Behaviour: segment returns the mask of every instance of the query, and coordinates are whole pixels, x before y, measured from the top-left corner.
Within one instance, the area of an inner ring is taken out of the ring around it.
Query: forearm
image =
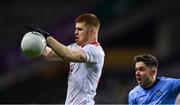
[[[54,51],[51,51],[47,56],[48,61],[49,60],[56,61],[62,61],[62,58],[61,58],[54,53]]]
[[[69,61],[81,62],[85,62],[86,58],[85,57],[81,52],[77,52],[72,50],[68,48],[66,48],[68,47],[60,43],[55,39],[53,37],[49,36],[47,39],[47,42],[49,46],[50,46],[57,56],[58,56],[64,60]]]
[[[46,45],[45,51],[44,49],[43,55],[46,60],[54,61],[55,60],[62,61],[62,59],[58,56],[56,55],[52,49],[47,46]]]

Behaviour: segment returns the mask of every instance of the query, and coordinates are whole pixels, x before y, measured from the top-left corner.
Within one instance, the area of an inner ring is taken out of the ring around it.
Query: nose
[[[140,76],[140,71],[138,69],[135,73],[136,76]]]
[[[78,33],[77,29],[76,31],[75,29],[75,35],[79,34]]]

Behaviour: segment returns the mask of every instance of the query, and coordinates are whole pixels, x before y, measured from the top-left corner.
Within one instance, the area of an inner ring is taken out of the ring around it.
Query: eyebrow
[[[83,31],[83,28],[77,27],[76,29],[81,31],[82,29]]]
[[[135,70],[140,69],[145,69],[145,67],[138,67],[140,68],[135,67]]]

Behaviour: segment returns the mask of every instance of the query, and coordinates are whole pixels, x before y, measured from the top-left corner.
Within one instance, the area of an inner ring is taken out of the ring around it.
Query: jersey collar
[[[158,77],[156,77],[156,79],[155,83],[151,86],[147,88],[143,88],[143,89],[148,90],[152,88],[154,86],[160,81],[160,78]]]
[[[98,46],[100,43],[96,41],[91,43],[88,43],[93,45]],[[81,46],[83,48],[84,46]],[[86,46],[86,45],[85,45]]]

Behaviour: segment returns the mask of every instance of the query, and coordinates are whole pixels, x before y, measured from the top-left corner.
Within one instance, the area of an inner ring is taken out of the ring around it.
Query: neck
[[[159,80],[156,76],[151,83],[152,84],[148,84],[150,85],[144,87],[144,89],[149,89],[155,85]]]
[[[98,33],[96,31],[94,34],[90,35],[89,36],[88,40],[85,42],[84,42],[82,46],[84,46],[91,43],[98,42]]]
[[[94,42],[98,42],[99,41],[95,38],[90,40],[89,40],[87,44],[94,43]]]
[[[82,46],[86,46],[85,45],[97,42],[99,41],[95,38],[91,38],[93,39],[90,39],[86,42],[83,43]]]

